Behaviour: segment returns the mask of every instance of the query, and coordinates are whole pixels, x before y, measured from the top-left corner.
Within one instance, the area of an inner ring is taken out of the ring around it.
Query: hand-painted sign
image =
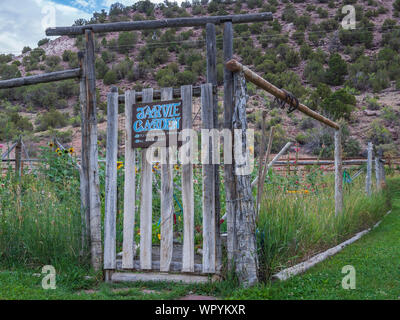
[[[178,132],[182,131],[182,100],[174,100],[170,101],[137,104],[133,106],[133,122],[132,127],[133,131],[132,148],[148,148],[155,143],[153,142],[165,140],[165,146],[168,146],[171,140],[170,136],[175,135],[175,141]],[[164,131],[165,138],[160,140],[159,131]]]

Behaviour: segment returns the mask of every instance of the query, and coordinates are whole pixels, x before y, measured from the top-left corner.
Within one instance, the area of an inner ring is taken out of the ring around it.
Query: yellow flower
[[[135,167],[135,173],[137,174],[139,171],[137,167]]]
[[[74,147],[73,149],[72,147],[68,150],[70,154],[74,154],[75,152]]]
[[[52,148],[54,147],[54,144],[53,143],[49,143],[49,147]]]
[[[158,234],[158,238],[161,242],[161,234]]]
[[[254,147],[252,146],[249,147],[250,154],[254,154]]]
[[[60,148],[57,148],[55,152],[58,153],[60,153],[61,152]]]
[[[58,152],[58,155],[61,156],[63,155],[62,152]]]
[[[124,166],[123,162],[119,161],[117,163],[117,170],[119,170]]]
[[[177,169],[177,172],[180,168],[180,167],[177,163],[174,167],[176,171]]]

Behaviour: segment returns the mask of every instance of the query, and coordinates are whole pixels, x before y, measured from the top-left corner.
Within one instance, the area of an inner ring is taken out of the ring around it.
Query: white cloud
[[[65,26],[72,25],[77,18],[90,18],[91,15],[83,11],[73,7],[55,3],[49,0],[23,0],[23,7],[16,5],[15,0],[2,0],[0,15],[0,53],[8,53],[19,54],[24,46],[36,47],[39,40],[46,37],[44,27],[46,24],[55,22],[55,26]],[[54,19],[50,16],[55,13]]]

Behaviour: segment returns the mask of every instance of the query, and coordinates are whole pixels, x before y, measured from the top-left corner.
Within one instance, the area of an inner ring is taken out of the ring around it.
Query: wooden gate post
[[[117,87],[112,87],[111,91],[108,95],[107,108],[107,139],[106,162],[105,195],[105,211],[104,234],[104,266],[106,281],[110,281],[112,273],[116,268],[116,226],[117,204],[117,175],[118,147],[118,91]]]
[[[242,73],[236,73],[234,76],[234,110],[232,122],[233,129],[239,133],[235,132],[233,145],[234,147],[234,156],[242,155],[245,151],[245,163],[238,163],[236,157],[234,157],[234,176],[236,192],[235,197],[232,201],[235,205],[235,229],[237,233],[236,245],[236,249],[234,253],[234,261],[236,268],[236,272],[242,284],[249,286],[256,284],[258,281],[258,261],[256,231],[256,213],[254,199],[251,186],[251,173],[248,169],[252,167],[249,161],[247,131],[248,126],[247,121],[246,108],[248,96],[247,95],[247,83]]]
[[[366,194],[369,196],[371,196],[371,185],[372,169],[373,147],[372,142],[369,142],[368,145],[368,153],[367,166],[366,185]]]
[[[80,184],[81,206],[82,235],[82,253],[89,247],[90,241],[90,212],[89,208],[90,204],[89,197],[89,176],[88,165],[89,161],[88,154],[89,148],[87,112],[87,106],[86,101],[87,97],[86,82],[86,66],[85,68],[86,60],[84,51],[78,53],[79,64],[82,71],[80,82],[80,98],[81,120],[81,144],[82,148],[81,157]]]
[[[235,197],[234,165],[232,164],[224,163],[224,170],[225,185],[226,199],[227,229],[227,243],[228,265],[228,270],[233,270],[234,266],[233,260],[236,247],[235,213],[235,205],[233,201]],[[233,141],[232,123],[233,113],[233,72],[224,67],[224,129],[228,129],[231,130],[232,140]],[[224,55],[224,61],[226,62],[232,59],[233,55],[233,31],[232,22],[227,21],[224,25],[223,45]],[[233,149],[231,154],[229,159],[233,159]]]
[[[342,148],[341,129],[335,131],[334,139],[335,141],[335,215],[337,216],[343,212],[343,181],[342,158]]]
[[[21,137],[19,137],[15,148],[15,172],[17,177],[19,178],[21,177],[22,159],[22,142]]]
[[[97,119],[96,88],[95,65],[95,54],[94,35],[92,30],[85,30],[86,44],[86,57],[85,70],[84,72],[86,80],[86,102],[87,108],[85,116],[88,127],[88,134],[87,141],[84,145],[89,146],[89,150],[85,150],[88,154],[89,201],[90,225],[91,264],[95,271],[102,269],[102,247],[101,224],[100,201],[99,179],[98,170],[98,158]]]
[[[217,81],[217,49],[215,25],[210,23],[206,24],[206,37],[207,59],[207,83],[211,83],[213,85],[213,129],[219,129],[218,116],[219,111],[218,100],[218,93],[214,91],[218,84]],[[220,269],[222,265],[222,253],[220,231],[221,208],[220,207],[220,167],[219,163],[214,165],[215,177],[214,179],[215,187],[214,195],[215,199],[215,233],[216,249],[217,269]]]

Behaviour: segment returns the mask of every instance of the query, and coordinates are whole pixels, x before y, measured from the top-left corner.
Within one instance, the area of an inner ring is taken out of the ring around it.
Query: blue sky
[[[74,21],[80,18],[90,18],[93,12],[103,9],[108,10],[111,4],[118,2],[128,5],[132,5],[137,0],[1,0],[0,21],[0,53],[11,53],[15,55],[19,55],[24,46],[36,47],[39,40],[45,38],[45,28],[51,26],[63,26],[72,25]],[[151,2],[157,3],[164,2],[161,0],[155,0]],[[176,1],[179,3],[183,1]]]

